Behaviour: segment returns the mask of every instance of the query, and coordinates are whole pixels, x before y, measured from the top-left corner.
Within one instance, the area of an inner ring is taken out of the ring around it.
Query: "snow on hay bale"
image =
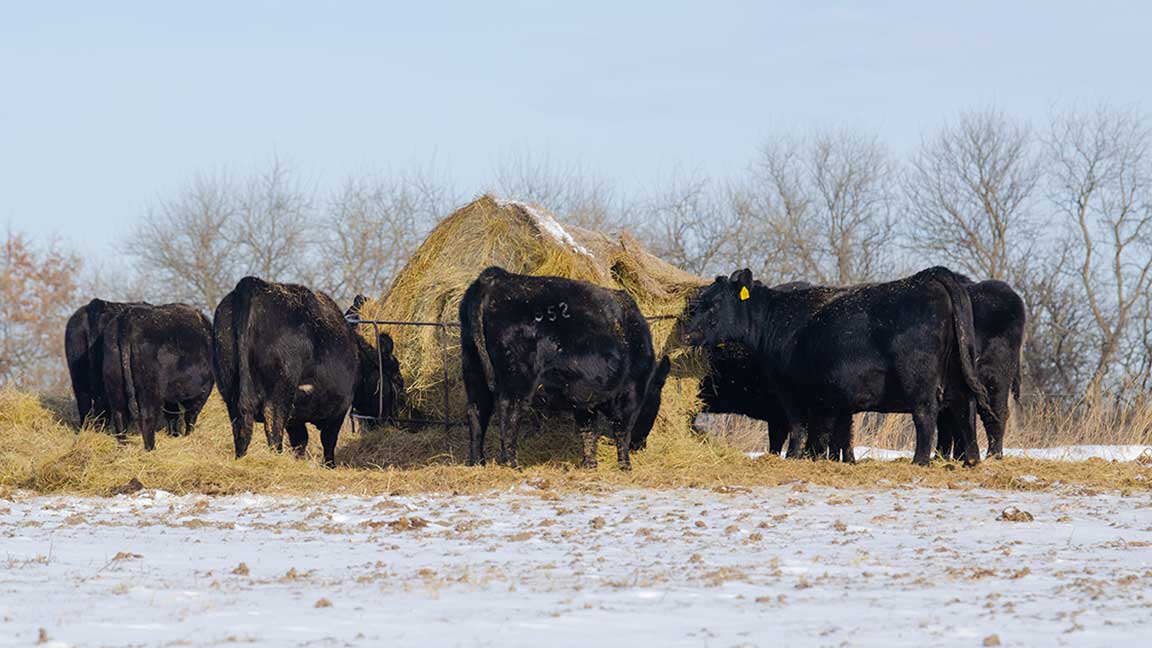
[[[551,213],[537,206],[484,195],[454,212],[436,226],[396,278],[386,297],[366,304],[361,312],[363,318],[398,321],[458,322],[458,305],[467,287],[484,268],[494,265],[523,274],[563,276],[629,292],[646,316],[681,314],[689,294],[705,281],[679,269],[646,252],[632,236],[626,233],[617,237],[585,229],[561,225]],[[445,373],[442,362],[443,333],[437,327],[383,326],[393,336],[411,407],[422,416],[442,417]],[[674,361],[673,378],[666,384],[659,428],[674,421],[684,427],[698,409],[697,386],[704,364],[699,354],[670,339],[676,320],[658,319],[650,322],[656,354],[668,353]],[[460,379],[458,331],[451,329],[447,354],[451,417],[464,418],[464,394]]]

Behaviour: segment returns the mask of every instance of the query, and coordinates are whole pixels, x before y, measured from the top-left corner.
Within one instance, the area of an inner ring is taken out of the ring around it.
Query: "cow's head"
[[[361,314],[361,310],[364,304],[370,300],[365,295],[361,294],[357,294],[354,298],[353,302],[345,312],[344,315],[346,319],[359,318]]]
[[[632,431],[629,445],[631,450],[640,450],[646,447],[646,442],[654,423],[661,404],[661,394],[671,367],[670,359],[665,355],[654,369],[650,378],[640,413],[637,418]]]
[[[750,270],[746,268],[735,272],[729,277],[718,276],[712,284],[706,287],[689,303],[684,331],[685,341],[694,346],[716,346],[729,343],[749,343],[752,339],[752,318],[749,311],[753,300],[753,290],[757,287]]]
[[[377,337],[377,346],[373,346],[357,334],[359,350],[359,369],[353,402],[353,410],[358,414],[383,418],[394,417],[399,408],[404,394],[404,384],[398,361],[394,354],[394,344],[392,338],[386,333],[380,333]]]

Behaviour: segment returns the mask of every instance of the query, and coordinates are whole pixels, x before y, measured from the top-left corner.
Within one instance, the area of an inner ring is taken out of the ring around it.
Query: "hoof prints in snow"
[[[993,634],[1005,645],[1139,644],[1146,636],[1152,600],[1152,510],[1146,497],[926,490],[845,491],[797,485],[772,489],[628,491],[601,494],[559,493],[526,485],[513,492],[476,496],[352,497],[175,496],[153,491],[107,499],[44,496],[0,503],[0,528],[6,560],[0,581],[0,645],[32,645],[43,634],[58,645],[212,645],[236,641],[261,645],[377,645],[388,642],[428,645],[781,645],[980,645]],[[1034,520],[1008,524],[997,520],[1009,507],[1030,512]]]

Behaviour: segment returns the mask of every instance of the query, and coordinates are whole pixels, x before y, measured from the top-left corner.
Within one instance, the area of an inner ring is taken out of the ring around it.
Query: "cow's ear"
[[[381,351],[385,355],[392,355],[394,348],[394,342],[388,333],[380,333],[378,336],[378,345]]]
[[[750,269],[744,268],[733,273],[729,280],[738,287],[738,293],[740,301],[745,301],[749,300],[751,295],[750,290],[755,284],[752,273]]]
[[[729,280],[731,282],[736,283],[742,286],[752,286],[754,282],[752,272],[748,267],[735,271],[730,275]]]

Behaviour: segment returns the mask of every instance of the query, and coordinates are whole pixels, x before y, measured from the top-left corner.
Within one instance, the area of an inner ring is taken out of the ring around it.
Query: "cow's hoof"
[[[629,472],[633,469],[630,463],[618,463],[618,470],[625,472]]]
[[[917,466],[928,467],[931,463],[929,458],[915,457],[912,460],[912,464]]]
[[[583,460],[580,464],[580,468],[584,470],[593,470],[597,469],[598,465],[596,461]]]

